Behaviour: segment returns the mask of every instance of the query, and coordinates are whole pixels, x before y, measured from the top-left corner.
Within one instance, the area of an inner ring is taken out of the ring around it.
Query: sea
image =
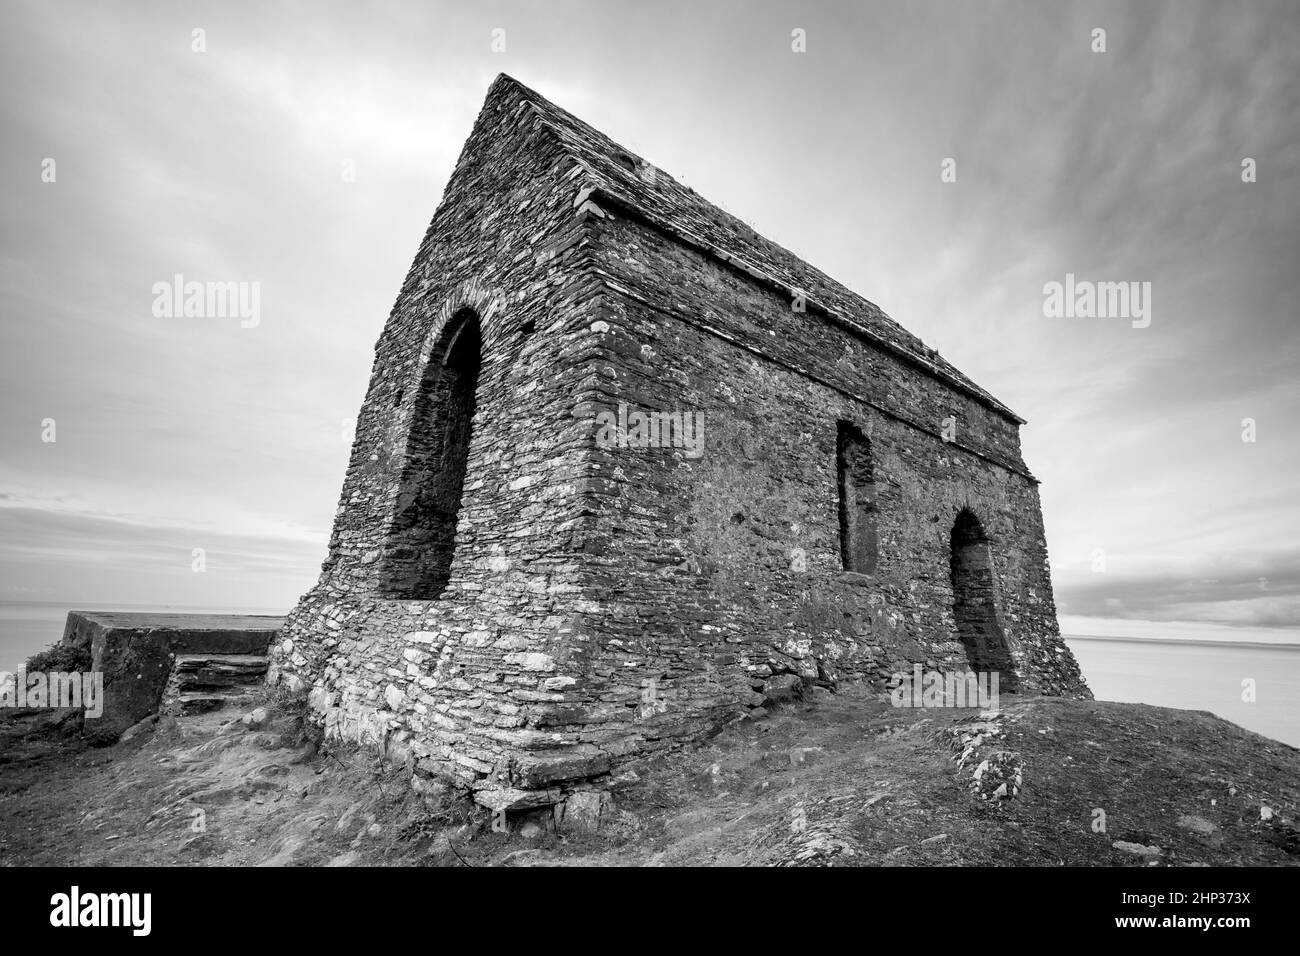
[[[1300,644],[1065,635],[1096,698],[1210,712],[1257,733],[1300,748]],[[18,670],[30,655],[60,640],[70,607],[89,610],[112,611],[283,615],[288,608],[110,605],[97,602],[84,608],[63,603],[28,603],[0,602],[0,672]]]
[[[1065,635],[1066,642],[1072,650],[1095,697],[1100,700],[1131,702],[1183,709],[1208,711],[1247,729],[1300,748],[1300,644],[1273,644],[1253,642],[1104,637]]]

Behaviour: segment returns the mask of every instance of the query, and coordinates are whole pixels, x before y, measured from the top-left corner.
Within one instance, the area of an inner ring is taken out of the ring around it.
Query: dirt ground
[[[1300,752],[1204,713],[1114,703],[1003,696],[1001,711],[897,709],[863,687],[783,707],[759,721],[742,720],[702,745],[639,764],[621,780],[594,833],[558,827],[547,812],[509,819],[506,833],[489,813],[450,791],[416,793],[403,769],[381,766],[367,752],[322,741],[303,720],[302,700],[265,696],[265,722],[244,722],[247,710],[161,720],[127,742],[91,749],[73,735],[60,736],[50,713],[15,714],[0,719],[0,861],[7,865],[966,865],[1293,865],[1300,860]]]

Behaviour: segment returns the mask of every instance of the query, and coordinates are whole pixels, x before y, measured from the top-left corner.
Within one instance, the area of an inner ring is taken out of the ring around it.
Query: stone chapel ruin
[[[379,340],[321,579],[298,603],[271,650],[270,680],[305,691],[328,734],[372,745],[424,774],[471,789],[480,803],[501,811],[544,806],[607,780],[628,759],[694,740],[807,685],[884,679],[913,667],[1000,672],[1002,691],[1090,697],[1057,625],[1037,484],[1020,456],[1018,416],[866,301],[504,74],[492,86]],[[703,441],[691,455],[689,423]]]

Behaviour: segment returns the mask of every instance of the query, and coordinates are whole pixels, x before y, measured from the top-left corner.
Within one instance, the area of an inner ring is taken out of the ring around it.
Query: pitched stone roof
[[[760,235],[742,221],[719,208],[565,110],[503,73],[494,82],[487,99],[504,96],[525,102],[587,172],[588,187],[583,198],[614,207],[743,272],[789,298],[802,294],[809,314],[820,314],[1022,425],[1024,420],[980,387],[872,303],[837,282],[786,249]]]

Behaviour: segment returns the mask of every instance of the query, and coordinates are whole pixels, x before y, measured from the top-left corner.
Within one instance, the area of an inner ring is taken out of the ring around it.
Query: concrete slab
[[[85,720],[85,733],[106,742],[116,740],[125,729],[158,710],[178,655],[234,655],[263,657],[284,619],[266,615],[247,615],[70,611],[65,626],[63,643],[84,650],[91,662],[91,671],[104,674],[104,713],[98,718]]]

